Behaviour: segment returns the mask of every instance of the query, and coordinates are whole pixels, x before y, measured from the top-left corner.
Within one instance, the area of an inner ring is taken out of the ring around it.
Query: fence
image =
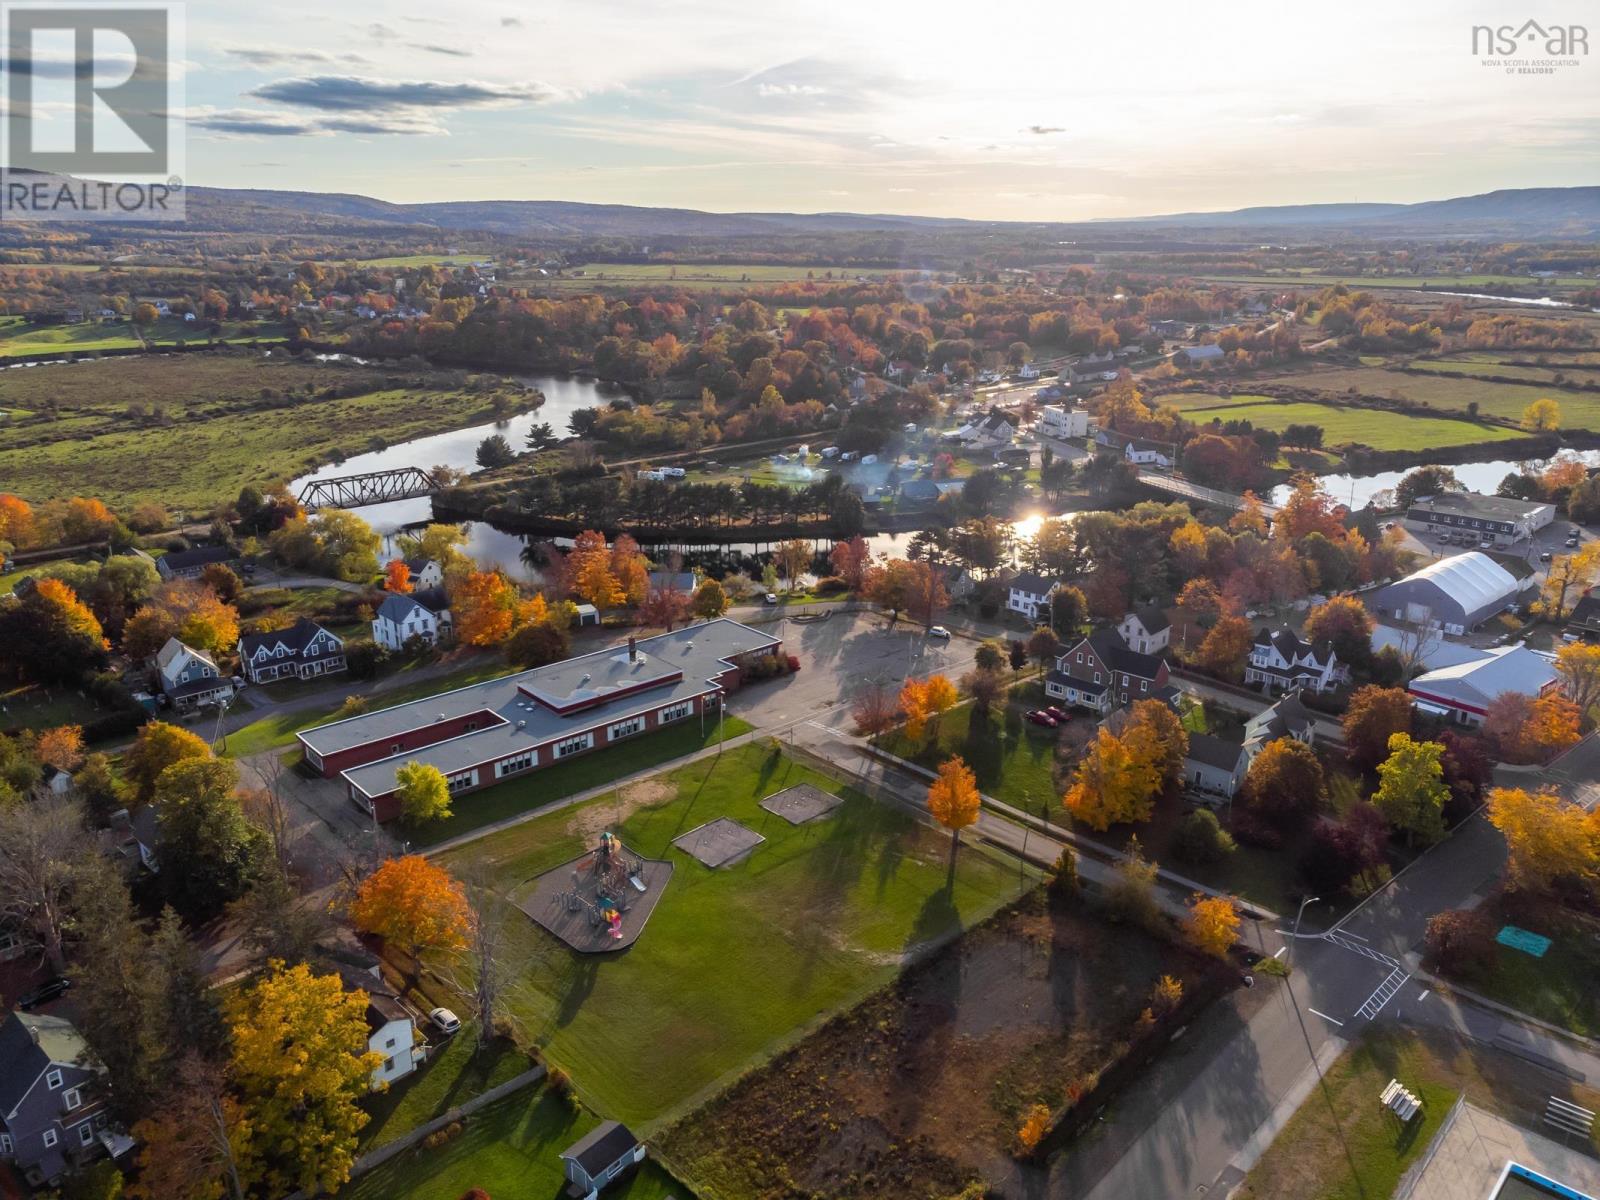
[[[1409,1200],[1421,1179],[1426,1173],[1439,1147],[1448,1135],[1466,1102],[1465,1094],[1459,1096],[1437,1131],[1423,1156],[1408,1169],[1393,1194],[1393,1200]]]

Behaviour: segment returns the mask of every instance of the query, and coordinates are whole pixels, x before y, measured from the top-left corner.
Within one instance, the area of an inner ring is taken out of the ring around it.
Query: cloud
[[[1037,135],[1046,135],[1065,132],[1065,127],[1050,126],[1034,124],[1027,127],[1027,132]]]
[[[426,43],[408,43],[409,48],[438,55],[460,58],[472,58],[474,52],[440,44]]]
[[[287,49],[240,47],[227,47],[225,53],[249,64],[259,66],[294,65],[305,63],[330,63],[368,64],[370,60],[356,53],[333,54],[311,49]]]
[[[521,18],[514,16],[503,16],[500,20],[500,25],[505,28],[524,28],[524,23]]]
[[[31,76],[46,79],[61,79],[74,78],[113,66],[130,68],[134,66],[134,56],[125,54],[108,54],[92,58],[78,58],[37,54],[0,55],[0,73],[19,76]]]
[[[366,31],[370,37],[379,40],[393,40],[400,36],[397,30],[384,24],[375,22],[367,27]]]
[[[323,75],[287,79],[261,85],[248,94],[285,105],[331,112],[353,112],[401,109],[434,109],[475,108],[544,101],[557,95],[555,89],[539,83],[511,85],[477,82],[407,81],[387,81],[367,77]]]
[[[191,128],[234,137],[303,137],[330,136],[337,133],[386,136],[393,135],[414,136],[447,134],[448,130],[428,116],[411,114],[369,114],[349,116],[318,116],[304,117],[262,110],[232,109],[228,110],[191,110],[185,118]]]
[[[828,89],[820,86],[794,83],[790,84],[778,84],[764,82],[757,84],[757,94],[763,98],[813,96],[826,94]]]

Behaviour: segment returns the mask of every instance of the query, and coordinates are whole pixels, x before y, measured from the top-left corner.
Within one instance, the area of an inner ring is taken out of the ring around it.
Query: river
[[[1319,482],[1334,499],[1356,508],[1364,507],[1376,493],[1393,489],[1412,467],[1405,470],[1380,472],[1367,475],[1330,474],[1319,476]],[[1531,460],[1501,460],[1449,465],[1461,485],[1469,490],[1492,495],[1507,474],[1522,471],[1531,465],[1542,469],[1550,460],[1535,459]],[[1577,459],[1591,466],[1600,465],[1600,451],[1564,451],[1559,457]],[[1271,498],[1274,503],[1282,503],[1289,493],[1289,487],[1286,483],[1274,489]]]

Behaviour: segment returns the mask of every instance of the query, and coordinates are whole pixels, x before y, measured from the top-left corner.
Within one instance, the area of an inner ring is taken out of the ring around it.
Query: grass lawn
[[[1586,1037],[1600,1036],[1600,944],[1600,923],[1554,909],[1546,920],[1530,920],[1526,912],[1504,920],[1552,938],[1552,946],[1542,958],[1536,958],[1515,949],[1496,944],[1493,968],[1487,976],[1462,981],[1474,990],[1528,1014]]]
[[[17,684],[0,679],[0,729],[44,729],[66,724],[85,724],[106,713],[76,688],[64,686],[44,687],[33,684]]]
[[[454,1036],[448,1039],[418,1072],[368,1099],[364,1105],[373,1118],[360,1134],[361,1153],[394,1140],[476,1096],[516,1077],[533,1064],[512,1042],[498,1039],[479,1052],[476,1045],[476,1026],[469,1022]]]
[[[143,341],[129,322],[103,324],[97,320],[63,325],[31,325],[21,318],[0,319],[0,357],[15,357],[64,351],[79,353],[136,348],[148,342],[157,345],[204,344],[209,336],[203,324],[186,322],[181,318],[164,318],[146,330]],[[255,340],[263,342],[284,341],[287,336],[287,327],[274,323],[245,326],[237,322],[224,322],[221,337],[225,339]]]
[[[1291,424],[1311,424],[1323,427],[1325,444],[1333,446],[1349,443],[1365,444],[1379,450],[1456,446],[1506,440],[1522,436],[1517,431],[1467,420],[1421,417],[1387,411],[1265,399],[1242,403],[1236,401],[1226,406],[1214,408],[1189,408],[1184,414],[1195,423],[1247,419],[1256,427],[1281,431]]]
[[[1326,1074],[1327,1093],[1314,1089],[1251,1172],[1237,1195],[1238,1200],[1270,1200],[1291,1195],[1307,1200],[1370,1200],[1391,1195],[1403,1173],[1429,1144],[1460,1092],[1423,1046],[1397,1033],[1369,1033],[1365,1040],[1352,1046]],[[1423,1114],[1403,1130],[1378,1103],[1378,1097],[1391,1078],[1398,1079],[1423,1101]]]
[[[526,1089],[504,1099],[471,1116],[462,1134],[437,1149],[405,1151],[337,1193],[339,1200],[457,1200],[468,1189],[479,1186],[497,1200],[557,1200],[565,1188],[559,1153],[598,1124],[599,1119],[544,1089]],[[606,1200],[688,1200],[687,1191],[649,1161],[632,1176],[607,1188]]]
[[[903,811],[850,791],[760,743],[691,763],[597,801],[547,814],[443,856],[447,867],[484,867],[505,888],[515,889],[593,847],[602,829],[613,829],[634,852],[674,862],[675,871],[640,940],[621,954],[578,956],[518,912],[509,914],[506,959],[523,964],[507,1003],[550,1062],[569,1071],[585,1103],[643,1132],[686,1108],[705,1090],[767,1057],[820,1018],[855,1001],[894,976],[907,952],[986,917],[1019,888],[1018,866],[971,844],[962,846],[951,881],[948,839]],[[673,839],[705,822],[729,816],[766,837],[746,859],[711,871],[672,846]],[[829,816],[796,827],[758,807],[760,799],[803,781],[845,798]]]
[[[452,816],[419,829],[404,827],[405,834],[414,845],[426,847],[575,794],[669,762],[749,732],[752,726],[737,717],[726,717],[720,725],[708,718],[703,735],[698,719],[664,731],[655,732],[599,754],[586,754],[460,799]]]
[[[1518,421],[1528,404],[1543,397],[1554,399],[1561,408],[1565,427],[1600,429],[1600,396],[1557,391],[1534,384],[1495,383],[1474,378],[1405,373],[1384,369],[1352,368],[1332,371],[1317,371],[1285,378],[1284,382],[1328,392],[1343,392],[1352,387],[1362,394],[1381,396],[1398,394],[1413,402],[1424,403],[1443,411],[1464,411],[1474,402],[1482,414]],[[1501,374],[1503,370],[1489,367],[1487,373]],[[1418,445],[1443,445],[1424,441]]]

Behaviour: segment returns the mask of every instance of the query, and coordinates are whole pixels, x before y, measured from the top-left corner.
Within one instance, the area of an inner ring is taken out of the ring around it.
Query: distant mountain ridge
[[[1239,237],[1253,231],[1329,231],[1381,237],[1436,234],[1487,237],[1600,237],[1600,186],[1512,189],[1419,203],[1333,203],[1250,207],[1224,212],[1187,212],[1144,217],[1052,222],[989,221],[890,214],[734,212],[545,200],[467,200],[399,204],[359,194],[193,187],[186,194],[188,230],[274,234],[312,232],[360,234],[409,229],[538,237],[746,237],[857,232],[929,234],[944,230],[1138,230],[1213,231]]]

